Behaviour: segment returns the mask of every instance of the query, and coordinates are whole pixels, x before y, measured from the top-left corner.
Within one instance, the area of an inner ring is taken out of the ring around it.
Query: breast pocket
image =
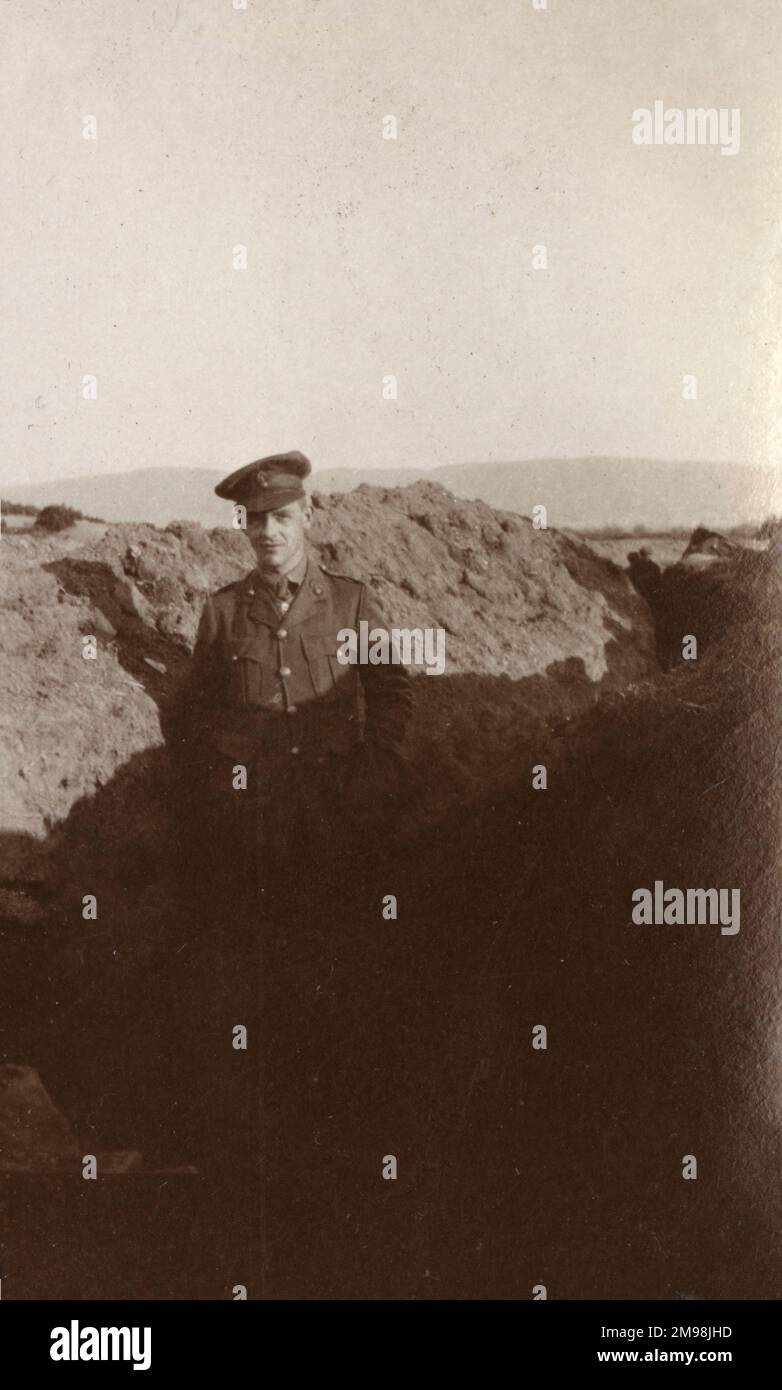
[[[338,645],[336,636],[310,635],[301,637],[302,646],[311,683],[316,695],[327,695],[334,692],[340,682],[351,673],[351,668],[340,663],[336,656]]]
[[[229,668],[229,701],[232,706],[249,707],[260,705],[262,701],[264,675],[262,659],[257,643],[249,639],[230,641],[227,645],[226,652]]]

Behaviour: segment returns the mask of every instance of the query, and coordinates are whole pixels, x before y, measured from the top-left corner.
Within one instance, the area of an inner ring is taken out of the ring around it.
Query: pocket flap
[[[261,646],[256,640],[250,638],[230,639],[226,642],[226,655],[229,661],[247,660],[262,663],[263,657]]]

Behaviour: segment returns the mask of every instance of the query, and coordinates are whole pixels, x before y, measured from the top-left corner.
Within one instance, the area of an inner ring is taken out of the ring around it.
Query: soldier
[[[270,456],[237,470],[217,486],[216,493],[246,510],[246,531],[258,564],[246,578],[222,589],[205,602],[179,725],[180,752],[186,752],[191,787],[206,818],[200,842],[200,868],[225,891],[226,871],[236,887],[237,871],[251,898],[286,880],[289,859],[313,873],[333,878],[334,852],[329,837],[340,837],[345,852],[346,830],[358,832],[356,811],[387,803],[398,788],[403,741],[411,710],[412,684],[404,665],[343,665],[338,659],[339,633],[367,621],[372,628],[385,627],[375,600],[365,583],[326,571],[307,551],[306,539],[313,511],[302,485],[311,465],[301,453]]]
[[[341,631],[385,626],[374,598],[364,582],[331,573],[318,564],[306,544],[313,510],[303,487],[311,466],[302,454],[294,452],[262,459],[237,470],[216,487],[217,495],[246,510],[246,532],[257,561],[251,573],[206,599],[189,677],[175,722],[174,750],[187,795],[178,821],[190,899],[187,951],[191,969],[182,985],[194,1023],[190,1053],[200,1095],[197,1162],[253,1163],[254,1148],[286,1150],[275,1171],[291,1168],[293,1149],[306,1143],[292,1116],[317,1129],[317,1114],[336,1114],[340,1103],[328,1086],[329,1069],[345,1083],[345,1049],[358,1058],[366,1042],[344,1023],[377,974],[367,956],[373,938],[356,904],[367,851],[382,859],[382,833],[403,792],[403,739],[411,711],[412,679],[403,664],[344,665],[337,658]],[[257,1031],[247,1042],[257,1062],[244,1068],[231,1053],[231,1032],[239,1023]],[[249,1121],[258,1091],[264,1102],[262,1133]]]

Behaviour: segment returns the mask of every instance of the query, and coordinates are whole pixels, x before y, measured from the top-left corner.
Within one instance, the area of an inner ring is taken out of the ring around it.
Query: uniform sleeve
[[[366,710],[365,741],[378,750],[400,754],[413,709],[413,681],[409,670],[400,663],[392,662],[388,664],[361,664],[358,669],[364,693]],[[359,605],[359,622],[366,621],[370,632],[374,628],[383,628],[390,632],[377,600],[367,587],[363,585]]]
[[[178,698],[173,725],[174,754],[178,762],[192,767],[201,763],[205,757],[214,712],[219,702],[221,675],[218,644],[218,623],[214,604],[211,598],[207,598],[201,615],[190,667]]]

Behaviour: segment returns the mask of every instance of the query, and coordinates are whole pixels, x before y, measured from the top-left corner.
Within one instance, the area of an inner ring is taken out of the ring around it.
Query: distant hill
[[[41,506],[56,502],[76,508],[82,512],[112,522],[148,522],[162,527],[175,518],[198,520],[208,527],[225,523],[230,507],[212,494],[223,473],[216,471],[163,467],[133,470],[114,474],[70,477],[36,485],[18,484],[2,488],[3,499]]]
[[[312,480],[315,490],[346,493],[362,483],[380,487],[403,486],[422,478],[437,482],[463,498],[479,498],[495,507],[528,515],[535,504],[546,505],[550,526],[590,529],[614,523],[629,529],[639,524],[662,531],[702,523],[717,528],[761,520],[770,512],[782,512],[782,475],[730,463],[672,462],[594,458],[449,465],[430,470],[400,469],[336,469],[316,471]],[[227,523],[231,508],[212,493],[222,475],[220,471],[160,467],[92,477],[83,476],[34,485],[17,484],[3,489],[3,496],[10,501],[41,506],[59,502],[108,521],[143,521],[163,526],[173,519],[193,519],[208,527]]]

